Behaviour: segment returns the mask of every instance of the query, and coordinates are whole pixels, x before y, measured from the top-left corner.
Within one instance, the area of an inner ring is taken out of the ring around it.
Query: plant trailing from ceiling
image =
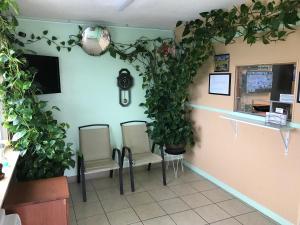
[[[78,26],[79,31],[78,34],[74,35],[69,35],[69,39],[66,41],[59,41],[57,37],[53,35],[50,35],[49,31],[47,30],[43,30],[41,34],[37,34],[31,33],[28,38],[25,32],[20,31],[16,33],[14,33],[14,38],[13,42],[22,47],[26,47],[24,46],[27,45],[42,41],[44,41],[50,46],[55,46],[58,52],[64,49],[68,51],[69,52],[71,51],[73,47],[77,46],[81,47],[81,43],[80,43],[82,35],[82,27]],[[22,38],[22,40],[19,39]]]
[[[140,75],[143,79],[143,88],[146,89],[145,103],[140,104],[146,108],[145,114],[153,121],[149,130],[152,138],[156,143],[162,144],[185,144],[193,142],[193,135],[192,126],[189,119],[189,109],[187,105],[189,98],[188,88],[197,74],[198,69],[205,63],[210,56],[214,54],[214,44],[216,41],[228,44],[234,42],[236,37],[241,37],[249,44],[253,44],[259,40],[266,44],[275,41],[283,41],[290,34],[294,31],[296,23],[300,20],[298,14],[300,10],[300,4],[299,0],[283,0],[277,3],[274,1],[265,2],[257,0],[253,0],[250,5],[243,4],[230,10],[219,9],[201,13],[198,19],[184,23],[179,21],[175,27],[184,26],[183,37],[181,41],[177,43],[172,39],[153,39],[141,38],[135,42],[130,44],[125,44],[112,42],[109,51],[110,55],[115,58],[118,57],[131,63],[141,72]],[[80,46],[80,39],[82,28],[79,26],[79,34],[71,36],[69,41],[59,42],[56,37],[49,37],[47,32],[43,32],[43,38],[33,34],[29,35],[32,41],[27,40],[25,43],[29,44],[36,41],[42,40],[46,40],[49,45],[54,44],[58,50],[65,48],[69,51],[75,46]],[[63,43],[71,43],[67,48]],[[17,44],[24,43],[21,41],[16,41]],[[24,33],[18,35],[24,38]]]
[[[8,130],[12,137],[11,144],[14,149],[20,151],[22,156],[17,165],[17,176],[19,180],[28,180],[63,175],[64,170],[69,168],[76,163],[72,159],[72,151],[70,143],[66,144],[64,140],[66,136],[66,130],[69,126],[65,123],[59,123],[54,119],[52,110],[60,110],[55,106],[48,110],[46,101],[41,101],[36,97],[37,89],[32,82],[34,77],[34,72],[24,69],[25,60],[22,57],[22,51],[14,46],[15,40],[14,34],[15,28],[18,24],[15,16],[8,16],[9,9],[12,8],[17,12],[17,7],[14,1],[8,0],[0,1],[0,73],[1,77],[0,96],[3,110],[2,114],[3,120],[3,126]]]

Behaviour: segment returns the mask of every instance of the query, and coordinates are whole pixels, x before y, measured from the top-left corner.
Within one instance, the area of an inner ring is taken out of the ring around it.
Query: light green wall
[[[137,119],[146,119],[144,113],[144,109],[138,106],[144,99],[144,91],[141,87],[142,80],[132,66],[122,61],[112,58],[108,53],[99,57],[90,56],[83,52],[82,48],[76,47],[69,54],[67,51],[57,52],[55,47],[49,47],[45,42],[41,42],[26,46],[27,48],[35,51],[40,55],[59,56],[61,87],[62,93],[43,95],[41,98],[48,101],[50,105],[56,105],[62,110],[54,115],[59,121],[63,121],[70,124],[70,128],[67,135],[67,141],[74,143],[74,150],[78,149],[78,126],[93,123],[107,123],[111,125],[111,139],[113,146],[120,147],[122,142],[119,122]],[[39,21],[20,19],[20,25],[19,29],[30,33],[41,34],[43,30],[49,30],[49,33],[63,39],[67,39],[68,35],[78,33],[77,24]],[[173,32],[169,30],[146,29],[142,28],[116,27],[109,27],[112,39],[118,42],[132,42],[142,36],[153,38],[158,37],[173,37]],[[116,83],[118,72],[121,68],[128,68],[134,77],[135,81],[132,91],[132,104],[128,107],[122,107],[119,105],[118,90]],[[75,175],[75,169],[66,172],[67,175]]]

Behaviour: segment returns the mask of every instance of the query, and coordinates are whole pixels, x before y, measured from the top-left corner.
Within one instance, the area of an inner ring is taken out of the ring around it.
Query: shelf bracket
[[[280,130],[280,134],[283,142],[284,144],[285,150],[284,154],[285,152],[285,155],[288,155],[288,151],[290,136],[290,130],[284,131],[286,130]]]
[[[235,134],[235,138],[239,137],[238,136],[238,132],[239,134],[238,130],[239,132],[238,127],[238,122],[237,121],[233,121],[232,119],[231,124],[234,130]]]

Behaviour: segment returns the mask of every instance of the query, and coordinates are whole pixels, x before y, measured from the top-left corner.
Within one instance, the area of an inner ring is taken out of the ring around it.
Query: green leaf
[[[51,40],[47,40],[47,44],[50,46],[52,44]]]
[[[269,44],[270,43],[268,39],[264,36],[263,35],[262,40],[263,44]]]
[[[182,35],[183,37],[190,33],[190,28],[188,24],[187,23],[185,27]]]
[[[0,62],[4,64],[5,63],[10,59],[5,55],[1,55],[0,53]]]
[[[177,21],[176,26],[177,27],[179,27],[182,23],[182,21]]]
[[[35,36],[32,32],[31,37],[31,39],[35,39]]]
[[[12,142],[16,142],[17,141],[24,136],[24,135],[28,132],[24,130],[19,132],[18,132],[14,134],[12,138]]]
[[[43,33],[43,35],[47,35],[48,34],[48,30],[44,30]]]
[[[110,49],[109,52],[111,56],[111,57],[116,58],[116,51],[112,49]]]
[[[51,39],[54,41],[57,40],[57,37],[54,36],[53,35]]]
[[[209,12],[203,12],[199,13],[201,17],[204,17],[204,19],[207,15],[208,17]]]
[[[16,27],[19,25],[18,21],[15,16],[12,16],[12,25]]]
[[[241,14],[245,15],[248,14],[249,8],[246,4],[243,4],[240,6]]]
[[[253,10],[260,10],[264,7],[262,3],[259,1],[255,1],[255,2],[253,6]]]
[[[72,48],[70,47],[67,48],[68,52],[71,52]]]
[[[70,40],[69,39],[67,43],[69,44],[67,45],[71,45],[75,43],[75,40],[71,39]]]
[[[18,43],[17,44],[22,47],[26,46],[25,45],[22,41],[18,41]]]
[[[32,82],[31,84],[31,81],[25,81],[22,86],[23,91],[24,90],[28,90],[31,86]]]
[[[59,43],[62,45],[65,46],[65,41],[63,41]]]
[[[80,31],[84,30],[83,29],[82,26],[78,25],[79,32]]]
[[[18,35],[21,37],[25,38],[26,37],[26,33],[22,32],[18,32]]]
[[[62,47],[58,46],[56,47],[57,51],[60,51],[62,49],[60,48]]]
[[[274,2],[269,2],[267,5],[268,10],[271,12],[273,12],[274,8]]]
[[[52,109],[55,110],[60,111],[60,109],[56,106],[52,106]]]
[[[282,30],[283,31],[279,31],[278,34],[278,38],[280,39],[285,36],[286,36],[287,32]]]

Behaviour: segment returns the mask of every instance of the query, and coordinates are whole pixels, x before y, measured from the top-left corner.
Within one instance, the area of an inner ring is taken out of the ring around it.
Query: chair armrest
[[[112,154],[112,159],[115,160],[115,157],[117,151],[118,157],[118,163],[121,168],[121,152],[118,148],[114,148]]]
[[[152,153],[154,153],[155,147],[156,144],[157,146],[157,143],[153,142],[151,150]]]
[[[84,161],[84,157],[82,153],[78,154],[77,155],[77,159],[81,161]]]
[[[125,154],[126,154],[126,150],[128,153],[128,157],[131,161],[132,159],[132,152],[130,148],[126,146],[125,145],[122,149],[122,154],[121,158],[122,166],[123,166]]]
[[[122,156],[124,154],[125,157],[126,151],[128,152],[128,155],[132,155],[132,152],[130,148],[126,146],[125,145],[122,149]]]
[[[162,159],[164,162],[164,158],[165,154],[164,149],[162,145],[159,146]]]

